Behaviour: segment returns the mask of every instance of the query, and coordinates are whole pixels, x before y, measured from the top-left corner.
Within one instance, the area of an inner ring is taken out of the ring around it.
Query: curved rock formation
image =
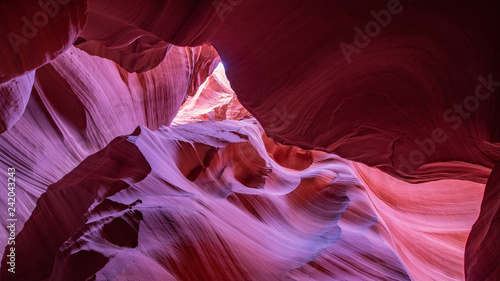
[[[123,47],[116,47],[114,48],[108,47],[96,41],[82,39],[79,41],[75,42],[75,46],[92,55],[94,55],[109,59],[115,62],[129,72],[142,72],[150,70],[158,66],[165,58],[165,57],[172,47],[173,46],[152,36],[143,36]]]
[[[254,121],[201,122],[150,131],[143,127],[137,129],[132,135],[115,139],[103,150],[89,157],[60,180],[50,186],[37,202],[37,206],[17,237],[18,271],[12,276],[2,267],[3,280],[33,280],[49,278],[53,280],[85,280],[95,275],[98,280],[120,280],[125,271],[137,280],[143,272],[156,272],[154,278],[174,278],[178,280],[195,280],[202,275],[207,280],[271,280],[285,277],[299,279],[314,275],[316,279],[341,279],[454,280],[463,278],[463,251],[468,232],[477,215],[483,189],[481,184],[451,180],[414,185],[397,180],[375,169],[352,163],[330,154],[315,151],[310,155],[312,162],[308,166],[291,168],[285,167],[274,160],[275,155],[292,158],[304,153],[291,149],[277,151]],[[139,265],[143,270],[134,271]]]
[[[242,103],[263,125],[269,135],[282,142],[334,152],[344,157],[377,167],[396,176],[415,182],[443,178],[464,178],[462,171],[469,168],[452,164],[436,164],[456,161],[489,167],[499,160],[496,109],[499,99],[494,93],[499,84],[498,56],[490,56],[498,46],[498,27],[495,14],[499,7],[496,1],[485,0],[478,4],[463,2],[450,4],[401,1],[375,1],[346,4],[323,0],[314,4],[305,3],[238,1],[169,1],[160,6],[153,1],[134,3],[89,1],[89,23],[81,36],[108,46],[123,47],[143,36],[154,37],[173,44],[195,45],[208,40],[217,48],[226,66],[229,78]],[[466,178],[480,182],[487,180],[469,173]],[[467,18],[467,29],[463,23],[463,18]],[[142,10],[137,16],[133,10]]]
[[[175,118],[172,122],[172,125],[177,125],[207,120],[215,121],[219,121],[227,119],[234,120],[240,120],[251,117],[251,116],[239,102],[227,79],[223,65],[219,64],[212,74],[207,79],[198,89],[194,95],[190,95],[180,108]]]
[[[500,278],[500,267],[498,262],[500,259],[500,253],[497,246],[500,245],[500,235],[499,231],[500,227],[500,204],[499,171],[499,166],[497,163],[491,174],[484,192],[484,197],[481,206],[481,212],[478,219],[471,230],[465,251],[465,274],[468,280],[494,280]]]
[[[361,162],[414,182],[444,178],[464,178],[463,171],[469,167],[457,167],[453,162],[464,162],[491,168],[499,158],[496,110],[499,98],[494,94],[499,84],[498,56],[487,56],[498,47],[498,26],[494,12],[500,9],[496,1],[484,0],[477,4],[463,2],[451,4],[397,1],[375,1],[345,4],[323,0],[312,5],[305,3],[238,1],[168,1],[162,4],[152,1],[135,2],[131,1],[88,1],[88,22],[77,43],[90,52],[119,61],[127,70],[144,71],[158,63],[168,47],[165,42],[180,45],[194,46],[209,41],[216,47],[225,63],[230,80],[242,103],[263,125],[269,135],[282,142],[334,152],[349,159]],[[469,173],[465,178],[480,182],[487,180]],[[289,42],[300,42],[300,49]],[[467,18],[467,28],[463,27],[463,18]],[[272,30],[264,41],[262,35]]]
[[[88,156],[101,150],[111,141],[118,136],[131,133],[139,124],[156,130],[161,125],[169,125],[184,99],[199,87],[205,77],[212,72],[219,60],[210,46],[190,48],[173,47],[161,65],[154,69],[140,74],[129,73],[111,61],[90,55],[74,47],[57,59],[39,69],[30,76],[36,76],[33,91],[29,97],[29,91],[25,92],[26,97],[21,96],[17,102],[27,102],[26,110],[16,124],[8,123],[11,128],[0,136],[0,157],[2,170],[15,165],[18,175],[17,184],[22,187],[16,191],[16,199],[24,204],[17,210],[19,230],[35,208],[36,199],[52,184],[68,173]],[[25,84],[18,83],[16,89],[13,81],[7,89],[14,91]],[[2,98],[9,98],[5,105],[10,105],[17,101],[2,93]],[[7,208],[7,200],[0,200],[0,206]],[[3,228],[0,232],[2,236],[7,235],[7,229]],[[2,114],[6,115],[7,110],[3,110]],[[22,104],[14,108],[20,109]]]
[[[24,215],[26,222],[17,236],[18,271],[13,276],[2,265],[2,280],[85,280],[92,277],[98,280],[113,280],[140,279],[147,276],[153,280],[197,280],[201,275],[206,280],[270,280],[279,279],[350,280],[357,279],[388,280],[463,279],[463,254],[468,233],[478,214],[483,190],[483,184],[456,180],[446,180],[415,185],[398,180],[376,169],[348,161],[324,152],[306,150],[273,142],[254,119],[236,121],[209,121],[160,128],[154,132],[140,126],[132,135],[117,138],[101,151],[83,160],[91,150],[81,151],[79,138],[68,139],[46,131],[46,141],[52,141],[53,160],[28,162],[32,172],[18,168],[23,187],[37,197],[37,185],[43,191],[44,182],[35,182],[46,171],[61,171],[44,183],[50,186],[38,201],[36,207]],[[219,67],[187,102],[176,119],[178,123],[197,121],[210,117],[219,120],[249,117],[232,114],[240,109]],[[65,120],[55,104],[45,102],[36,91],[28,107],[26,116],[2,137],[5,143],[21,132],[18,128],[39,122],[45,128],[70,128],[68,124],[56,126],[58,119]],[[49,166],[48,163],[78,165],[74,168]],[[10,154],[2,154],[5,162],[14,160]],[[89,138],[94,147],[98,147],[99,139]],[[42,111],[47,112],[37,118],[27,118]],[[75,136],[75,132],[64,132],[64,136]],[[30,201],[29,196],[22,196],[23,201]],[[40,81],[51,77],[37,76]],[[67,157],[80,151],[80,156]],[[97,111],[88,116],[93,120]],[[2,264],[6,262],[6,250]]]
[[[400,1],[276,1],[210,0],[129,1],[67,0],[18,1],[8,0],[1,2],[0,34],[5,40],[0,41],[0,170],[16,167],[16,231],[3,227],[0,233],[2,242],[15,236],[16,274],[9,271],[13,245],[2,246],[1,280],[464,280],[500,279],[498,247],[498,169],[492,169],[500,160],[499,99],[500,75],[498,0],[442,2]],[[2,199],[0,208],[6,210],[9,203]]]
[[[14,125],[23,114],[29,99],[30,94],[33,86],[35,73],[33,71],[22,76],[13,79],[0,85],[0,103],[2,106],[0,112],[0,133],[4,132]]]
[[[287,1],[236,1],[240,5],[235,5],[227,14],[222,25],[211,40],[224,61],[231,84],[242,104],[261,122],[267,133],[276,140],[309,148],[323,149],[349,159],[361,162],[415,182],[443,178],[466,178],[481,182],[487,179],[464,173],[454,165],[448,166],[447,162],[459,161],[493,168],[493,163],[500,159],[497,109],[499,105],[500,57],[494,54],[500,43],[499,24],[495,19],[500,7],[497,1],[464,2],[452,3],[412,1],[360,1],[349,3],[337,1],[323,1],[290,5]]]
[[[72,45],[85,25],[87,18],[87,0],[45,0],[39,1],[17,0],[7,0],[0,3],[0,8],[2,15],[0,22],[0,60],[0,84],[41,66],[60,55]]]

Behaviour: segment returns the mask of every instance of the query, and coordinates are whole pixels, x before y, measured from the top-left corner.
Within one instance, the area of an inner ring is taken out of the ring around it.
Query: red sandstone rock
[[[49,18],[58,22],[41,27],[28,42],[18,44],[18,55],[9,40],[0,41],[1,124],[0,155],[2,171],[13,164],[18,170],[19,230],[19,276],[27,280],[143,279],[160,280],[235,280],[315,279],[478,280],[498,277],[498,189],[496,169],[489,177],[492,168],[500,159],[498,120],[499,42],[498,3],[492,0],[456,3],[395,1],[334,2],[244,1],[93,1],[71,1]],[[18,34],[41,6],[29,1],[3,1],[0,8],[10,13],[0,20],[0,35]],[[228,74],[228,82],[216,73],[197,91],[219,62],[215,48],[220,53]],[[240,121],[204,122],[167,128],[185,100],[174,124],[206,120],[236,119]],[[354,163],[327,153],[277,143],[273,141],[324,150],[365,164]],[[6,272],[6,250],[1,267],[3,279],[15,278]],[[249,111],[262,125],[246,119]],[[141,128],[129,135],[137,125],[147,126]],[[3,227],[0,238],[9,234]],[[484,182],[489,181],[483,196]],[[82,51],[70,46],[74,42]]]
[[[82,41],[74,45],[92,55],[95,55],[115,61],[118,64],[129,72],[143,72],[157,67],[165,58],[168,52],[173,46],[153,36],[143,36],[123,47],[110,48],[96,41],[89,41],[82,39]]]
[[[19,243],[18,255],[32,257],[19,261],[16,278],[62,280],[84,280],[95,275],[96,280],[138,278],[145,276],[153,280],[195,279],[200,276],[207,280],[259,280],[291,278],[298,279],[332,280],[375,279],[417,280],[429,278],[444,280],[463,279],[463,254],[467,235],[478,214],[483,185],[466,181],[446,180],[415,185],[398,180],[378,170],[319,151],[304,151],[298,148],[274,143],[253,120],[205,122],[161,128],[154,133],[142,127],[129,136],[116,139],[108,147],[83,161],[75,168],[62,167],[65,176],[56,176],[47,182],[55,182],[39,200],[36,208],[16,239]],[[36,92],[24,117],[1,138],[4,143],[27,131],[16,129],[34,122],[29,116],[42,112],[40,106],[46,105],[47,115],[39,115],[38,121],[46,128],[47,140],[53,142],[53,156],[46,162],[24,160],[31,165],[34,172],[21,174],[24,189],[37,189],[34,181],[46,171],[62,171],[51,164],[80,163],[67,155],[82,153],[75,140],[67,141],[52,134],[50,128],[58,128],[52,120],[60,114],[51,103],[44,104]],[[221,72],[217,70],[199,92],[220,91],[211,97],[226,105],[228,92],[221,91]],[[184,120],[197,120],[198,116],[213,115],[224,120],[228,115],[215,115],[219,107],[210,106],[211,110],[185,112]],[[48,241],[47,248],[39,249],[37,239]],[[4,268],[2,280],[10,280]],[[5,162],[12,161],[11,157],[4,155]]]
[[[72,137],[80,136],[82,142],[90,144],[90,139],[100,139],[102,134],[109,134],[101,145],[118,135],[132,131],[138,125],[143,125],[155,129],[162,125],[168,125],[173,119],[183,101],[190,92],[197,89],[203,80],[214,68],[211,64],[216,64],[218,60],[214,51],[206,55],[208,46],[190,48],[186,47],[173,47],[165,59],[158,67],[143,73],[129,73],[111,61],[91,56],[73,47],[64,55],[38,70],[35,88],[49,111],[54,110],[54,121],[67,130],[72,131]],[[121,119],[127,122],[115,122]]]
[[[2,14],[0,18],[0,60],[0,84],[41,66],[60,55],[72,45],[85,25],[87,17],[87,0],[79,0],[31,1],[25,0],[5,0],[0,3],[0,10]]]
[[[392,174],[415,182],[443,178],[466,178],[484,183],[487,178],[467,173],[450,162],[458,161],[491,168],[500,158],[498,119],[500,68],[500,56],[494,55],[499,46],[499,23],[496,19],[500,7],[498,1],[486,1],[452,3],[412,1],[368,1],[344,3],[337,1],[302,2],[291,5],[288,1],[240,1],[226,12],[221,26],[209,41],[216,47],[224,63],[229,80],[240,101],[259,121],[273,139],[308,148],[316,148],[339,154],[343,157],[377,167]],[[372,27],[366,43],[355,45],[356,27],[364,31],[368,24],[380,26],[378,30]],[[377,22],[372,14],[383,10],[387,11],[390,4],[394,12],[383,28]],[[344,42],[358,49],[346,59],[340,46]],[[454,104],[461,105],[465,112],[463,117],[455,113]]]
[[[190,48],[174,46],[160,66],[150,71],[138,74],[130,74],[111,61],[92,56],[74,47],[57,59],[37,70],[35,85],[31,96],[19,97],[19,104],[29,98],[28,104],[24,113],[18,122],[0,136],[0,155],[2,171],[14,165],[18,170],[17,183],[21,188],[16,190],[16,199],[23,204],[17,209],[18,231],[34,210],[36,200],[52,184],[68,173],[88,156],[101,150],[112,140],[118,136],[131,133],[139,124],[155,129],[164,124],[168,125],[174,117],[180,105],[192,90],[196,91],[199,84],[217,62],[217,58],[206,54],[213,54],[214,51],[207,51],[208,46]],[[7,208],[7,200],[0,200],[0,207]],[[0,238],[8,234],[7,229],[1,228]],[[18,87],[25,87],[28,83],[18,83]]]
[[[273,139],[307,148],[322,149],[381,169],[396,176],[415,182],[444,178],[464,178],[463,168],[457,169],[455,161],[490,167],[499,159],[496,111],[499,98],[494,94],[500,75],[495,58],[490,56],[498,45],[498,24],[495,11],[500,10],[497,1],[485,0],[476,3],[453,3],[449,4],[401,1],[374,1],[345,4],[329,1],[290,4],[286,1],[205,1],[197,4],[192,1],[169,1],[160,6],[155,2],[89,1],[89,23],[82,34],[82,38],[97,41],[107,46],[122,47],[142,36],[153,36],[171,44],[194,45],[209,41],[216,47],[225,63],[229,78],[241,102],[260,122]],[[484,183],[486,178],[467,173],[465,178]]]
[[[499,249],[500,241],[500,208],[499,165],[497,164],[493,170],[486,186],[479,216],[470,233],[465,250],[465,271],[466,279],[471,281],[480,280],[496,280],[500,279],[500,269],[499,265],[500,255]]]
[[[212,1],[179,1],[179,0],[160,2],[152,0],[140,1],[125,0],[127,1],[115,0],[105,1],[89,0],[88,23],[80,36],[87,40],[95,40],[108,47],[126,46],[143,35],[154,36],[164,41],[175,45],[192,46],[198,46],[206,42],[215,32],[222,22],[217,16]]]
[[[454,280],[463,278],[463,253],[468,231],[476,219],[483,189],[482,184],[449,180],[415,185],[398,180],[376,169],[347,161],[333,155],[316,151],[311,152],[309,166],[291,169],[278,163],[274,157],[293,158],[294,149],[280,149],[261,136],[263,131],[253,120],[235,121],[226,120],[219,122],[208,121],[170,127],[162,127],[153,133],[142,126],[129,136],[116,138],[103,150],[89,157],[51,187],[41,196],[33,213],[17,237],[19,262],[17,275],[9,275],[2,266],[2,280],[49,278],[53,280],[84,280],[95,275],[97,280],[124,278],[125,271],[134,280],[147,271],[153,280],[168,279],[194,280],[200,276],[207,280],[263,280],[284,278],[347,279],[377,279],[416,280],[425,279]]]

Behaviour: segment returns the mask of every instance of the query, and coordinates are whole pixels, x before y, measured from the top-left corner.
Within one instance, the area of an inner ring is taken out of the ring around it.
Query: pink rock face
[[[468,230],[476,219],[483,189],[481,184],[451,180],[414,185],[397,180],[375,169],[347,161],[331,154],[315,151],[310,154],[311,164],[293,169],[280,165],[274,156],[293,158],[304,154],[293,149],[281,150],[262,138],[263,130],[251,119],[246,121],[202,122],[171,127],[163,127],[154,133],[141,126],[130,136],[117,138],[101,151],[89,157],[64,177],[50,186],[38,201],[37,206],[17,237],[18,270],[15,276],[2,269],[3,280],[30,280],[49,278],[53,280],[85,280],[95,275],[98,280],[123,280],[125,274],[138,281],[144,271],[158,279],[195,280],[201,275],[206,280],[267,280],[283,278],[329,280],[377,279],[418,280],[454,280],[463,278],[463,251]],[[42,250],[35,245],[45,245]]]
[[[0,101],[2,105],[0,113],[0,133],[4,132],[15,124],[22,115],[28,102],[31,90],[33,86],[35,73],[33,71],[22,76],[13,79],[0,85]]]
[[[132,131],[139,124],[155,129],[162,125],[167,125],[171,123],[181,104],[191,91],[196,90],[201,82],[214,68],[213,64],[218,62],[217,53],[209,46],[191,48],[185,47],[173,47],[159,66],[147,72],[141,73],[129,73],[111,61],[90,56],[84,52],[73,47],[66,53],[49,64],[37,70],[35,89],[48,109],[54,111],[55,122],[64,124],[65,130],[73,130],[72,137],[81,136],[83,142],[90,143],[90,139],[100,138],[102,133],[114,136]],[[116,120],[125,115],[130,122],[109,124],[110,120]],[[111,138],[100,144],[108,142]],[[114,128],[118,130],[112,132]]]
[[[205,51],[208,46],[190,48],[182,47],[173,47],[161,65],[150,71],[138,74],[127,72],[113,62],[102,58],[92,56],[74,47],[57,59],[37,70],[34,87],[23,115],[18,122],[0,136],[2,167],[16,166],[18,171],[17,184],[22,187],[16,191],[16,199],[24,204],[17,209],[19,230],[35,208],[37,198],[52,184],[68,173],[88,156],[101,150],[117,136],[131,133],[139,124],[156,130],[161,125],[170,124],[182,102],[200,83],[213,68],[218,61],[217,57],[209,56],[213,51]],[[9,234],[5,228],[0,230],[1,236]],[[0,205],[7,208],[7,201],[1,200]]]
[[[473,2],[363,1],[344,3],[340,1],[195,1],[189,0],[149,1],[78,1],[44,0],[37,2],[7,0],[1,3],[0,39],[0,180],[8,186],[15,176],[15,190],[0,196],[2,256],[0,271],[1,280],[469,280],[500,280],[498,162],[500,158],[498,115],[500,79],[498,1],[487,0]],[[16,212],[7,213],[14,195]]]
[[[145,276],[153,280],[222,280],[357,280],[361,279],[390,280],[455,280],[464,278],[463,255],[468,232],[477,217],[484,186],[478,183],[452,180],[413,184],[398,180],[376,169],[348,161],[331,154],[273,143],[254,119],[218,122],[210,121],[161,128],[154,132],[140,126],[132,135],[117,138],[100,151],[83,160],[92,150],[82,151],[81,140],[62,138],[48,130],[69,127],[52,123],[60,113],[52,103],[45,103],[35,92],[23,118],[1,138],[5,144],[27,131],[36,132],[37,123],[44,124],[47,144],[39,146],[39,151],[51,151],[53,156],[43,161],[39,152],[30,160],[31,172],[18,169],[23,190],[32,192],[19,198],[28,203],[49,185],[32,210],[24,209],[22,230],[17,236],[17,273],[13,276],[2,265],[2,280],[86,280],[92,277],[98,280],[139,280]],[[218,68],[185,104],[176,118],[178,123],[197,121],[209,116],[219,120],[249,118],[231,113],[239,110],[222,68]],[[37,183],[50,170],[58,174]],[[14,154],[2,155],[5,162],[12,162]],[[99,118],[95,111],[88,118]],[[7,263],[7,248],[2,263]]]

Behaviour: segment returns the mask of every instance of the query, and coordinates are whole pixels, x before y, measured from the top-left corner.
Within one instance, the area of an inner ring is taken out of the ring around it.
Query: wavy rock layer
[[[343,157],[377,167],[389,173],[413,182],[452,178],[463,178],[485,183],[486,178],[468,171],[471,164],[491,168],[500,158],[497,109],[500,101],[496,92],[500,84],[500,58],[495,52],[499,46],[499,24],[495,17],[500,4],[493,0],[483,0],[478,2],[436,3],[401,1],[368,1],[347,4],[340,1],[318,1],[313,4],[282,1],[153,1],[92,1],[87,2],[67,2],[56,15],[65,24],[71,14],[69,25],[60,24],[61,46],[53,46],[47,42],[30,56],[28,66],[18,59],[7,63],[3,82],[42,65],[59,54],[79,35],[78,45],[90,53],[115,60],[129,71],[145,71],[159,64],[170,45],[196,46],[208,41],[216,47],[225,63],[229,78],[242,103],[259,121],[272,138],[281,142],[333,152]],[[4,8],[17,12],[20,19],[40,7],[22,2],[14,4],[8,1]],[[49,31],[33,38],[42,41],[52,37]],[[19,58],[10,52],[0,57]],[[89,20],[81,33],[86,15]],[[30,48],[38,44],[24,44]]]
[[[34,72],[30,72],[30,73],[13,79],[0,85],[0,102],[1,106],[0,115],[0,133],[3,133],[15,124],[23,114],[29,99],[29,98],[34,81]]]
[[[14,277],[2,268],[3,280],[35,280],[47,278],[51,280],[85,280],[95,275],[97,280],[142,279],[142,272],[148,272],[154,280],[197,280],[201,276],[206,280],[276,280],[282,278],[334,280],[344,279],[409,280],[454,280],[463,278],[463,252],[468,232],[477,216],[483,188],[481,184],[461,182],[452,180],[414,185],[397,180],[377,170],[343,160],[336,156],[320,152],[306,153],[273,144],[252,119],[245,121],[202,122],[151,131],[142,126],[131,135],[115,139],[103,150],[89,157],[64,177],[50,186],[37,202],[37,207],[17,237],[18,271]],[[309,159],[307,166],[290,168],[279,165],[274,155],[296,159]],[[437,185],[442,193],[434,192]]]
[[[13,165],[17,171],[17,185],[16,198],[20,202],[17,209],[18,227],[21,228],[34,209],[36,200],[49,186],[67,174],[88,156],[101,150],[111,141],[118,136],[131,133],[139,124],[154,129],[171,123],[184,99],[193,93],[213,70],[218,62],[215,51],[208,46],[190,48],[182,47],[173,47],[161,65],[147,72],[136,74],[129,73],[111,61],[90,55],[74,47],[57,59],[30,74],[34,83],[33,91],[29,96],[32,85],[19,78],[1,88],[13,92],[19,90],[21,96],[17,98],[2,94],[7,106],[18,102],[18,109],[23,108],[23,103],[27,103],[26,110],[18,122],[0,136],[0,168],[5,171]],[[10,113],[9,118],[14,118],[19,112],[2,111],[3,114]],[[1,237],[7,237],[7,229],[1,228],[0,233]],[[0,207],[7,208],[7,200],[0,200]]]
[[[196,91],[199,86],[214,69],[219,60],[216,52],[209,46],[199,47],[173,47],[159,66],[147,72],[141,73],[129,73],[114,63],[106,60],[91,56],[73,47],[65,54],[48,65],[37,70],[37,80],[35,88],[49,108],[55,108],[54,116],[58,119],[54,121],[65,123],[68,130],[75,129],[74,137],[78,135],[85,135],[89,138],[98,139],[102,138],[97,134],[106,133],[114,137],[133,130],[136,125],[144,125],[154,129],[162,125],[170,124],[183,101],[192,91]],[[128,126],[117,131],[110,131],[108,120],[119,120],[121,116],[127,116],[127,122],[114,124],[113,126]],[[94,117],[91,123],[87,121],[87,115]],[[107,139],[105,143],[109,141],[112,137]]]
[[[172,45],[169,44],[152,36],[143,36],[123,47],[108,47],[96,41],[82,39],[75,41],[75,46],[92,55],[94,55],[109,59],[115,62],[129,72],[143,72],[154,68],[160,64],[165,58]]]
[[[221,23],[216,14],[213,1],[198,1],[194,0],[182,1],[178,0],[159,2],[154,0],[138,1],[127,0],[123,1],[117,0],[104,1],[89,0],[88,23],[80,36],[87,40],[94,40],[108,47],[125,47],[141,36],[152,36],[175,45],[190,46],[197,46],[206,42],[215,32]]]
[[[394,178],[376,169],[323,152],[306,150],[277,143],[265,135],[259,124],[242,111],[220,65],[194,95],[190,96],[175,119],[179,124],[202,120],[221,120],[158,128],[155,132],[140,126],[132,134],[116,138],[104,147],[105,137],[120,131],[110,130],[102,138],[88,138],[88,148],[76,135],[77,130],[69,132],[68,120],[55,104],[46,102],[38,91],[33,94],[24,116],[13,128],[2,135],[2,142],[8,144],[1,161],[18,167],[18,184],[24,192],[18,194],[18,201],[26,204],[18,214],[22,230],[16,237],[17,270],[15,275],[8,273],[5,264],[8,251],[4,251],[1,270],[2,280],[88,280],[140,280],[146,277],[152,280],[327,280],[451,280],[464,279],[464,252],[467,236],[478,215],[484,185],[461,180],[446,180],[417,184],[408,183]],[[18,154],[12,154],[15,137],[25,136]],[[45,143],[32,141],[26,131],[44,137]],[[36,76],[40,83],[61,72],[51,71],[48,76]],[[88,111],[87,118],[97,118],[100,111]],[[123,123],[137,120],[110,116]],[[56,70],[60,61],[65,62],[66,54],[53,63]],[[72,55],[85,55],[75,48]],[[94,148],[97,152],[85,159]],[[27,147],[37,143],[38,149]],[[24,156],[34,150],[31,157]]]
[[[497,164],[493,170],[486,186],[483,200],[481,206],[481,212],[478,219],[471,230],[465,251],[465,274],[468,280],[495,280],[500,278],[500,268],[499,264],[500,256],[498,249],[500,242],[500,174],[499,164]]]
[[[1,170],[14,165],[17,169],[18,231],[18,277],[27,280],[124,280],[128,279],[179,280],[248,280],[313,279],[326,280],[414,280],[499,279],[498,232],[498,170],[490,171],[500,159],[499,103],[500,71],[499,1],[484,0],[472,2],[374,1],[349,2],[320,0],[313,3],[284,1],[98,0],[81,1],[43,0],[38,2],[6,0],[0,6],[6,15],[0,19],[0,74],[0,161]],[[219,70],[210,76],[219,61],[218,50],[228,72],[228,81]],[[2,280],[14,279],[6,271],[6,250],[2,264]],[[212,121],[169,127],[162,126],[203,120]],[[9,235],[5,227],[0,237]]]
[[[485,183],[486,178],[467,172],[467,163],[493,168],[495,162],[500,160],[498,107],[500,100],[500,57],[495,50],[500,47],[499,26],[496,14],[500,9],[498,1],[489,1],[451,3],[416,1],[366,1],[347,3],[340,1],[320,1],[313,3],[295,3],[291,5],[286,1],[238,1],[227,14],[221,27],[211,40],[223,59],[232,86],[241,102],[260,122],[268,134],[276,140],[309,148],[323,149],[349,159],[361,162],[415,182],[448,178],[465,178]],[[466,163],[462,167],[454,165],[452,160]],[[344,53],[342,43],[351,45]]]

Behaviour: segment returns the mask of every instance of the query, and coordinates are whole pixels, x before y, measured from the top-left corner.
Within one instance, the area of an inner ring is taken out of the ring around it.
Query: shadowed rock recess
[[[188,281],[355,280],[500,280],[500,2],[495,0],[463,1],[363,0],[352,1],[246,0],[40,0],[1,0],[0,7],[0,179],[3,190],[0,196],[0,280],[31,281],[183,280]]]

